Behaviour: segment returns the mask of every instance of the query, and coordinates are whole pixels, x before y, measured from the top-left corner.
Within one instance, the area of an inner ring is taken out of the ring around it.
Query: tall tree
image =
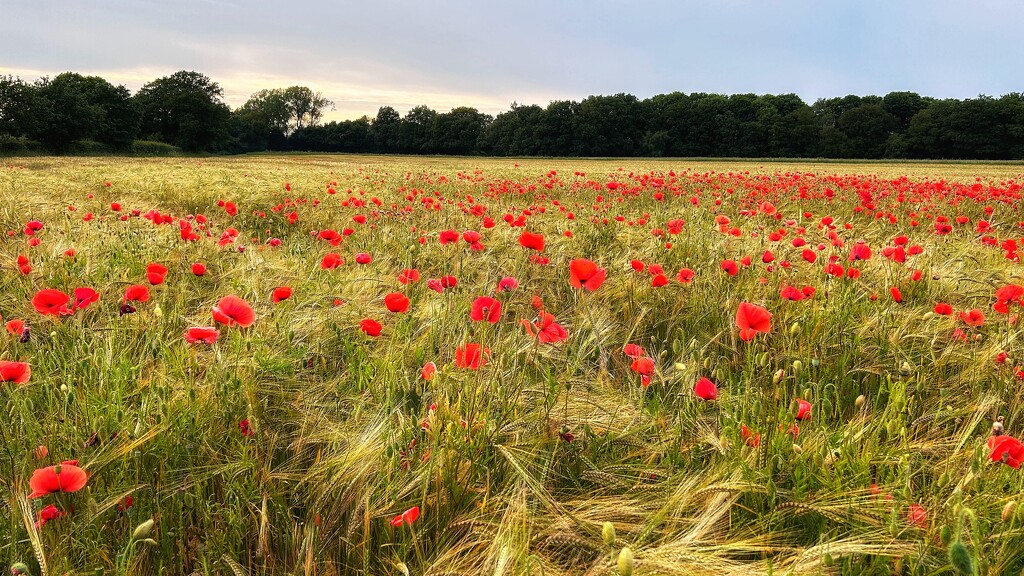
[[[371,134],[376,151],[386,153],[390,153],[398,151],[400,144],[401,116],[395,109],[389,106],[382,106],[379,110],[371,125]]]
[[[222,102],[223,92],[219,85],[201,73],[189,71],[179,71],[170,76],[157,79],[147,84],[136,94],[134,99],[141,114],[141,124],[140,133],[146,138],[164,141],[190,151],[215,150],[227,140],[230,117],[230,109]]]

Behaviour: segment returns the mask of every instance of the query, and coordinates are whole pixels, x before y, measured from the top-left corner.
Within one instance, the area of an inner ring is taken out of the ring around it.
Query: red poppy
[[[167,267],[157,263],[151,263],[147,265],[147,281],[152,285],[157,285],[162,284],[168,271]]]
[[[667,277],[663,274],[657,274],[652,278],[651,285],[653,287],[661,287],[667,285],[668,281]]]
[[[215,343],[219,335],[218,329],[214,327],[192,327],[187,329],[183,336],[188,343],[194,343],[203,342],[207,344],[211,344]]]
[[[363,319],[360,323],[360,330],[369,336],[374,337],[378,337],[382,331],[382,327],[380,323],[372,319]]]
[[[72,314],[72,310],[68,308],[67,304],[71,300],[68,295],[55,289],[42,289],[32,298],[32,304],[37,311],[42,314],[55,316]]]
[[[191,268],[192,273],[196,276],[202,276],[206,274],[207,269],[205,265],[201,263],[194,263]]]
[[[799,420],[806,420],[811,417],[812,407],[811,403],[803,399],[797,399],[797,403],[798,405],[796,417]]]
[[[631,364],[629,368],[633,371],[644,376],[649,376],[653,373],[655,366],[654,360],[648,357],[636,358]]]
[[[401,293],[396,292],[388,294],[384,298],[384,304],[389,311],[396,313],[404,313],[408,311],[410,304],[408,297]]]
[[[470,318],[475,321],[486,321],[491,323],[495,323],[499,321],[501,314],[501,302],[491,297],[482,296],[477,298],[473,301],[470,314]]]
[[[323,258],[321,262],[321,269],[333,269],[338,267],[344,264],[344,261],[339,254],[333,253],[327,253]]]
[[[696,383],[694,387],[694,391],[697,396],[703,400],[712,401],[717,399],[718,395],[718,390],[716,385],[709,379],[705,377],[701,377]]]
[[[941,315],[951,315],[954,310],[952,306],[948,304],[944,303],[937,303],[934,309],[934,313]]]
[[[241,434],[246,437],[252,437],[255,433],[251,426],[249,419],[244,419],[239,421],[238,425],[240,429]]]
[[[490,353],[489,349],[483,347],[477,343],[467,343],[457,348],[455,356],[456,366],[460,368],[477,369],[487,364],[487,357]]]
[[[55,506],[51,504],[44,507],[39,511],[37,519],[34,525],[36,529],[38,529],[45,525],[49,521],[57,519],[65,515],[65,512],[61,511]]]
[[[908,507],[907,516],[907,520],[912,524],[923,529],[928,529],[928,517],[927,512],[921,505],[914,503]]]
[[[368,264],[372,262],[372,257],[370,254],[363,252],[357,253],[355,257],[355,261],[359,264],[363,265]]]
[[[439,242],[443,245],[455,242],[458,242],[460,236],[459,233],[453,230],[446,230],[439,233]]]
[[[401,517],[404,522],[411,525],[413,523],[417,520],[420,514],[420,510],[418,506],[415,506],[401,513]]]
[[[635,358],[639,358],[645,355],[644,349],[641,346],[637,344],[630,343],[623,346],[623,351],[628,357]]]
[[[435,362],[428,362],[424,364],[421,370],[421,377],[425,380],[432,380],[436,373],[437,369]]]
[[[83,309],[99,300],[100,294],[92,288],[88,287],[81,287],[76,289],[73,291],[74,297],[73,309]]]
[[[6,330],[11,334],[20,337],[23,335],[26,329],[25,322],[19,319],[14,319],[6,322]]]
[[[149,300],[150,294],[147,286],[141,285],[131,285],[126,288],[124,298],[124,302],[136,301],[139,302],[145,302]]]
[[[978,327],[984,324],[985,318],[984,314],[976,308],[966,312],[960,312],[958,316],[965,324],[971,327]]]
[[[753,447],[759,447],[761,440],[761,433],[755,433],[744,424],[741,427],[741,436],[747,445]]]
[[[896,303],[901,303],[903,302],[901,291],[897,287],[893,286],[895,287],[891,287],[890,292],[893,299]]]
[[[735,276],[738,272],[738,266],[736,262],[732,260],[723,260],[721,263],[722,270],[726,272],[730,276]]]
[[[76,492],[86,485],[88,476],[86,472],[77,466],[77,461],[66,461],[61,464],[35,470],[29,482],[32,491],[28,497],[37,498],[55,492]]]
[[[518,281],[515,277],[507,276],[501,279],[498,284],[496,288],[497,292],[507,291],[511,291],[517,289],[519,285]]]
[[[406,284],[418,282],[420,278],[420,274],[418,270],[414,269],[404,269],[398,277],[398,281],[403,284]]]
[[[695,272],[689,268],[682,268],[678,273],[676,277],[677,281],[684,284],[690,284],[695,276]]]
[[[526,248],[538,251],[543,251],[545,247],[545,237],[541,234],[537,234],[524,231],[519,238],[520,245]]]
[[[738,308],[735,321],[737,326],[740,330],[740,338],[745,341],[749,341],[753,339],[757,333],[767,333],[771,330],[770,321],[773,315],[763,307],[743,301]]]
[[[274,289],[272,293],[272,302],[276,304],[288,299],[292,296],[292,288],[287,286],[282,286]]]
[[[570,262],[570,283],[573,288],[584,288],[589,291],[593,291],[597,289],[602,285],[606,278],[606,270],[598,267],[596,263],[585,259],[575,259]]]
[[[987,444],[990,450],[990,460],[994,462],[1002,462],[1015,469],[1019,468],[1024,460],[1024,445],[1018,440],[1006,435],[994,436],[989,438]]]
[[[16,384],[24,384],[28,382],[31,376],[31,366],[27,363],[23,362],[0,360],[0,382],[12,382]]]
[[[214,321],[227,325],[228,327],[237,326],[244,328],[253,324],[255,320],[255,313],[249,304],[241,298],[235,295],[229,295],[222,298],[212,309],[212,314]]]
[[[560,325],[554,321],[555,317],[547,312],[539,311],[539,319],[532,323],[524,319],[520,321],[529,333],[543,343],[555,343],[560,342],[568,338],[567,331]]]

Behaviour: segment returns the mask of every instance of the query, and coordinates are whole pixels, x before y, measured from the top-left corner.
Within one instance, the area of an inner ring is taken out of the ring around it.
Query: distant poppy
[[[35,309],[42,314],[55,316],[72,314],[72,312],[67,305],[70,300],[68,295],[55,289],[42,289],[33,297],[32,302]]]
[[[19,319],[14,319],[7,322],[5,326],[9,334],[21,337],[26,330],[26,326],[24,321]]]
[[[404,313],[408,311],[410,304],[409,298],[403,294],[398,292],[390,293],[384,297],[384,304],[389,311],[396,313]]]
[[[151,263],[147,265],[147,281],[152,285],[158,285],[163,283],[168,271],[167,267],[157,263]]]
[[[964,323],[971,327],[978,327],[984,324],[985,318],[984,314],[976,308],[966,312],[960,312],[958,316]]]
[[[12,382],[16,384],[25,384],[30,380],[31,374],[31,369],[30,364],[23,362],[0,360],[0,382]]]
[[[202,276],[206,274],[207,268],[204,264],[200,263],[193,263],[191,269],[192,273],[196,276]]]
[[[705,377],[701,377],[696,383],[694,387],[694,391],[697,396],[703,400],[712,401],[717,399],[718,395],[718,390],[716,385],[709,379]]]
[[[896,303],[902,303],[903,300],[901,292],[898,287],[894,286],[890,288],[890,292],[893,299]]]
[[[246,437],[252,437],[255,433],[251,426],[249,419],[242,419],[238,424],[241,434]]]
[[[253,324],[255,320],[255,313],[249,304],[241,298],[235,295],[229,295],[222,298],[212,309],[212,315],[214,320],[219,323],[225,324],[229,327],[238,326],[244,328]]]
[[[341,256],[335,253],[327,253],[323,258],[321,262],[321,269],[333,269],[338,267],[344,264],[344,261]]]
[[[420,272],[415,269],[404,269],[398,277],[398,281],[403,284],[408,284],[418,282],[420,279]]]
[[[436,373],[437,369],[435,362],[428,362],[424,364],[421,370],[421,377],[426,381],[432,380]]]
[[[735,276],[738,272],[738,266],[736,262],[732,260],[726,260],[722,261],[720,265],[722,270],[726,272],[730,276]]]
[[[681,283],[686,284],[690,284],[695,276],[695,272],[689,268],[682,268],[676,276],[676,280]]]
[[[741,427],[741,437],[748,446],[755,447],[759,447],[761,440],[761,434],[754,432],[744,424]]]
[[[633,371],[644,376],[649,376],[654,372],[655,364],[654,360],[648,357],[636,358],[631,364],[629,368]]]
[[[551,314],[540,310],[539,315],[539,319],[532,323],[524,319],[520,320],[522,324],[530,334],[538,339],[541,343],[555,343],[560,342],[568,338],[568,334],[564,327],[554,321],[555,317]]]
[[[192,327],[187,329],[183,336],[188,343],[194,343],[203,342],[207,344],[211,344],[215,343],[219,336],[219,332],[217,328],[213,327]]]
[[[477,369],[487,364],[487,356],[491,352],[477,343],[467,343],[457,348],[455,356],[456,366],[460,368]]]
[[[276,304],[288,299],[292,296],[292,288],[287,286],[282,286],[274,289],[272,293],[272,302]]]
[[[668,281],[667,277],[663,274],[658,274],[652,277],[651,286],[654,287],[661,287],[667,285]]]
[[[797,403],[798,405],[796,417],[799,420],[806,420],[811,417],[812,407],[811,403],[803,399],[797,399]]]
[[[372,262],[372,257],[369,253],[361,252],[362,253],[357,253],[355,257],[355,261],[359,264],[363,265],[368,264]]]
[[[934,308],[934,313],[941,315],[952,315],[954,310],[952,306],[948,304],[944,303],[937,303]]]
[[[515,277],[507,276],[502,278],[499,282],[497,286],[496,291],[500,292],[503,291],[511,291],[517,289],[519,285],[518,281]]]
[[[382,327],[380,323],[372,319],[363,319],[360,323],[360,330],[369,336],[374,337],[378,337],[382,331]]]
[[[403,523],[411,525],[417,520],[420,514],[419,506],[415,506],[392,518],[391,525],[395,527],[401,526]]]
[[[740,338],[745,341],[749,341],[753,339],[757,333],[766,333],[770,332],[770,321],[773,315],[762,307],[751,303],[743,302],[738,307],[735,321],[737,326],[740,330]]]
[[[129,285],[126,289],[123,301],[128,302],[136,301],[139,302],[145,302],[149,300],[150,296],[149,289],[144,285]]]
[[[597,289],[602,285],[606,278],[606,270],[598,267],[596,263],[585,259],[575,259],[570,262],[570,285],[575,288],[584,288],[589,291],[593,291]]]
[[[477,298],[473,301],[470,314],[470,318],[475,321],[486,321],[490,323],[495,323],[499,321],[501,314],[501,302],[491,297],[482,296]]]
[[[32,491],[28,497],[37,498],[55,492],[75,492],[84,487],[87,482],[88,477],[86,472],[77,466],[77,461],[66,461],[61,464],[35,470],[30,479],[29,484]]]
[[[34,524],[35,528],[38,529],[44,526],[48,522],[59,518],[65,515],[65,512],[61,511],[54,505],[51,504],[44,507],[39,511],[36,522]]]
[[[623,346],[623,353],[632,358],[638,358],[643,357],[645,353],[643,348],[637,344],[629,343]]]
[[[908,507],[907,516],[908,522],[920,528],[924,529],[928,529],[928,517],[927,512],[921,505],[914,503]]]

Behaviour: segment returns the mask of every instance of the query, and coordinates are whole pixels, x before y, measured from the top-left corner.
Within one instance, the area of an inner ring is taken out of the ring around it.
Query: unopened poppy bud
[[[156,305],[153,310],[154,315],[158,317],[162,317],[162,310],[160,306]]]
[[[56,338],[57,334],[57,332],[55,331],[51,331],[49,335],[50,335],[51,338]]]
[[[792,363],[792,367],[794,375],[795,375],[799,374],[803,367],[803,364],[801,360],[796,360]]]
[[[143,540],[143,544],[144,543],[150,546],[154,547],[158,546],[158,544],[156,540],[151,538],[147,538]]]
[[[912,373],[912,368],[909,362],[904,361],[900,368],[900,375],[904,377],[909,377]]]
[[[618,558],[618,570],[620,576],[632,576],[634,564],[633,554],[629,547],[624,547],[620,552]]]
[[[813,367],[817,367],[820,366],[820,360],[816,358],[815,358],[811,360],[811,363]]]
[[[948,560],[955,570],[961,574],[968,575],[972,575],[976,572],[973,559],[967,548],[962,542],[958,540],[950,545],[948,552]]]
[[[698,344],[698,339],[694,338],[690,340],[689,346],[690,350],[693,350],[697,348],[699,343]]]
[[[793,444],[792,448],[794,452],[795,453],[799,455],[803,453],[802,447],[798,444]]]
[[[156,522],[151,518],[140,524],[134,529],[132,537],[133,539],[138,540],[149,538]]]
[[[61,392],[67,393],[68,391],[68,386],[65,384],[61,384],[60,388]]]
[[[711,362],[710,358],[705,358],[703,364],[704,368],[706,369],[710,369],[711,367]]]
[[[614,526],[611,522],[607,521],[603,523],[602,532],[602,537],[604,542],[610,547],[614,545],[616,538],[616,532]]]
[[[762,353],[759,359],[759,364],[761,367],[765,367],[769,364],[769,359],[768,352],[763,352],[765,353]]]
[[[778,384],[785,376],[785,371],[779,368],[774,374],[772,380],[772,384]]]
[[[674,364],[674,368],[679,371],[681,371],[685,370],[685,365],[681,363],[677,362],[675,363]]]
[[[943,544],[947,545],[951,542],[952,538],[952,530],[949,525],[944,525],[940,531],[940,540]]]
[[[1016,510],[1017,504],[1015,501],[1011,501],[1003,506],[1001,517],[1004,522],[1009,522],[1013,517]]]
[[[799,332],[800,330],[800,326],[798,322],[794,322],[791,326],[789,330],[789,333],[791,337],[795,337]]]
[[[29,568],[25,563],[21,562],[13,563],[10,568],[12,576],[27,576],[29,573]]]
[[[866,397],[862,394],[857,397],[855,401],[855,405],[857,408],[861,408],[865,405],[866,401]]]

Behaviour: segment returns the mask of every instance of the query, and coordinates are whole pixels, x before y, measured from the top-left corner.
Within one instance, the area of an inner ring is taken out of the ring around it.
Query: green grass
[[[0,382],[0,563],[27,562],[32,574],[617,574],[618,553],[627,545],[635,557],[634,574],[953,574],[947,543],[960,538],[981,574],[1016,574],[1024,570],[1024,515],[1004,509],[1024,491],[1021,471],[989,461],[985,443],[993,419],[1003,416],[1008,435],[1022,436],[1024,393],[1012,370],[1024,357],[1019,326],[991,309],[995,287],[1024,282],[1019,265],[978,240],[977,220],[989,219],[999,240],[1019,238],[1020,200],[913,192],[939,180],[1003,189],[1024,180],[1024,167],[1007,164],[837,164],[660,160],[503,159],[258,155],[202,159],[8,158],[0,176],[0,224],[15,233],[0,240],[0,314],[31,325],[31,340],[0,336],[0,359],[31,362],[33,379],[26,385]],[[795,225],[780,243],[765,237],[784,223],[739,213],[767,199],[805,228],[808,246],[831,243],[818,221],[831,214],[845,248],[826,247],[812,266],[791,246]],[[187,327],[212,325],[211,306],[228,293],[243,297],[257,312],[251,328],[223,327],[216,345],[189,345],[181,337]],[[83,491],[27,500],[32,470],[75,457],[91,476]],[[30,302],[39,289],[90,286],[102,293],[101,301],[59,321],[39,315]],[[125,286],[144,283],[147,263],[162,262],[170,273],[135,314],[118,315]],[[472,299],[490,294],[503,276],[517,277],[520,288],[500,296],[503,317],[496,325],[469,321]],[[773,313],[771,333],[743,343],[733,320],[742,301],[761,304]],[[531,210],[525,230],[545,234],[550,265],[535,264],[501,216]],[[558,345],[538,344],[519,323],[535,317],[534,295],[570,334]],[[849,247],[862,238],[875,252],[857,279],[837,279],[822,273],[830,253],[846,268]],[[568,262],[590,258],[608,270],[608,280],[593,293],[569,286]],[[642,387],[621,347],[639,343],[657,363],[649,388]],[[988,320],[977,329],[931,311],[936,302],[983,310]],[[474,371],[455,366],[455,349],[468,341],[491,350],[488,365]],[[191,243],[180,240],[177,218],[200,213],[211,218],[210,236]],[[900,265],[879,255],[901,233],[925,251]],[[440,230],[481,231],[484,250],[437,243]],[[861,185],[872,191],[878,210],[896,214],[897,224],[854,211]],[[176,216],[165,226],[111,212],[112,203]],[[650,274],[631,270],[630,259],[662,265],[670,283],[653,289]],[[795,439],[787,433],[798,397],[815,406]],[[927,214],[971,218],[948,235],[936,235]],[[704,375],[722,390],[714,404],[696,399],[691,388]],[[812,299],[789,303],[778,296],[782,284],[817,288]],[[391,314],[381,302],[393,290],[411,298],[409,314]],[[350,227],[355,231],[334,248],[310,232]],[[33,529],[40,508],[55,504],[68,515]],[[416,505],[422,513],[412,526],[393,527],[390,519]],[[750,255],[754,262],[729,278],[718,264]],[[426,280],[451,274],[459,286],[438,295]],[[34,248],[21,230],[30,218],[45,223]],[[376,318],[385,328],[377,339],[359,332],[361,319]],[[404,287],[395,278],[405,267],[421,270],[421,282]],[[651,235],[674,217],[687,222],[679,235]],[[345,266],[322,271],[319,261],[329,251],[343,255]],[[793,266],[768,269],[759,259],[766,248]],[[488,230],[467,210],[475,201],[497,224]],[[762,434],[760,447],[746,446],[739,432],[744,424]],[[150,543],[131,537],[138,524],[155,519]],[[912,503],[928,511],[924,528],[906,519]],[[269,294],[277,286],[293,287],[292,298],[275,306]],[[719,233],[717,214],[727,215],[743,236]],[[801,185],[814,194],[837,188],[834,200],[798,198]],[[684,265],[697,273],[688,287],[673,280]],[[624,196],[603,186],[612,180],[638,187]],[[419,369],[430,360],[439,366],[435,379],[422,380]],[[22,276],[15,264],[18,254],[29,255],[33,270]],[[216,246],[228,227],[239,230],[235,245]],[[427,210],[419,198],[437,193],[441,210]],[[217,200],[236,202],[239,214],[229,218]],[[616,529],[611,547],[601,537],[606,521]],[[192,262],[206,263],[207,276],[192,276]],[[358,251],[372,254],[372,264],[355,264]],[[903,304],[891,301],[891,286],[902,289]],[[274,212],[288,198],[309,200]],[[1011,357],[1003,366],[992,360],[1002,350]],[[554,200],[576,214],[569,221]],[[644,174],[672,182],[655,186]],[[367,205],[340,205],[353,196]],[[255,434],[240,433],[245,418]]]

